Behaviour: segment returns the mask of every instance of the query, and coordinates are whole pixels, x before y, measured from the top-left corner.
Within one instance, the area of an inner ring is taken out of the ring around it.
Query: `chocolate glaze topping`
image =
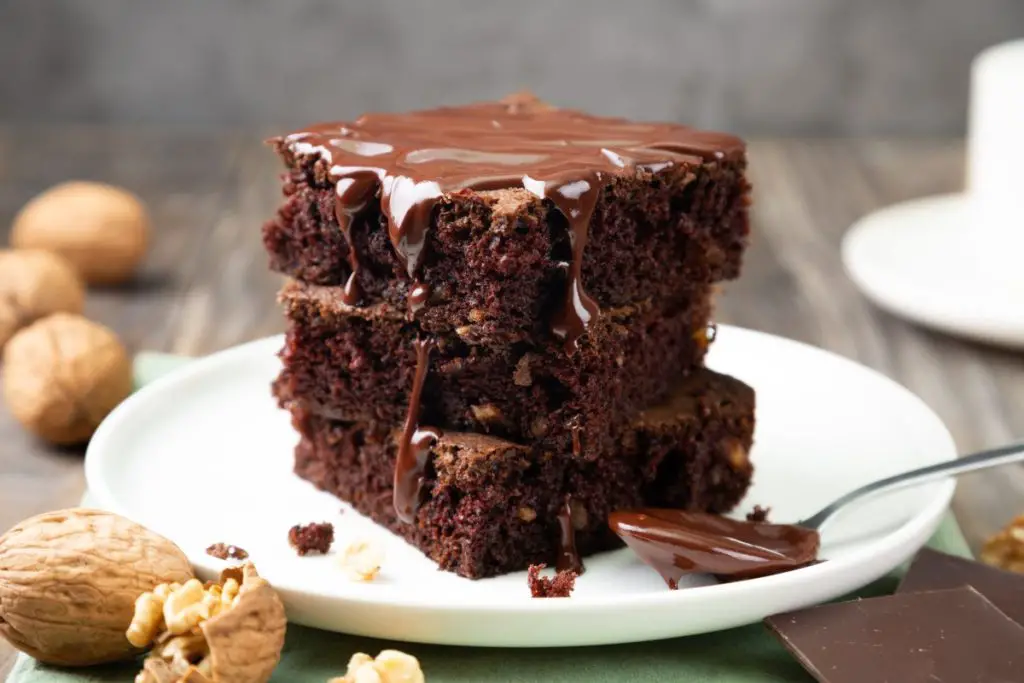
[[[440,432],[432,428],[420,428],[418,424],[422,391],[429,365],[429,354],[433,341],[428,339],[415,341],[416,363],[414,379],[402,435],[400,439],[394,474],[394,506],[399,519],[409,524],[415,520],[416,512],[421,502],[422,479],[430,448],[440,436]]]
[[[578,575],[583,573],[584,567],[575,542],[575,532],[572,522],[571,501],[568,497],[559,510],[557,518],[559,526],[559,541],[558,554],[556,562],[556,569],[561,572],[567,570],[573,571]]]
[[[375,196],[377,185],[377,175],[367,172],[353,174],[337,179],[336,188],[335,214],[340,228],[349,246],[348,259],[352,270],[343,290],[343,302],[349,305],[358,305],[362,297],[357,278],[360,270],[359,257],[354,245],[351,228],[354,221],[358,220]]]
[[[732,136],[663,123],[635,123],[622,119],[593,117],[577,111],[549,107],[530,97],[520,96],[505,101],[398,114],[367,114],[353,122],[321,123],[282,138],[295,154],[316,154],[327,162],[337,186],[337,216],[342,229],[349,237],[353,218],[376,194],[388,223],[390,242],[412,281],[410,301],[412,311],[426,302],[430,294],[417,279],[434,210],[445,195],[467,190],[481,191],[520,187],[551,202],[566,220],[571,252],[563,300],[550,321],[552,332],[565,340],[569,352],[599,310],[584,290],[580,277],[590,220],[602,188],[611,176],[643,169],[653,173],[677,164],[691,164],[745,153],[742,141]],[[350,239],[352,276],[346,288],[352,301],[358,299],[356,276],[360,262]]]
[[[754,578],[806,566],[816,561],[820,540],[817,531],[793,525],[740,521],[710,514],[669,509],[650,508],[646,509],[613,512],[609,516],[609,527],[645,562],[658,571],[672,589],[676,589],[680,577],[690,573],[708,573],[732,579]]]

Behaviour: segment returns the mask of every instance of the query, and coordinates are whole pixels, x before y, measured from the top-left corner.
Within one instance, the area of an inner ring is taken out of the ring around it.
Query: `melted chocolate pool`
[[[658,571],[672,589],[676,589],[680,577],[692,573],[709,573],[726,579],[748,579],[782,572],[812,564],[816,559],[821,539],[816,531],[793,525],[734,520],[711,514],[669,509],[650,508],[612,512],[609,516],[609,527],[645,562]]]

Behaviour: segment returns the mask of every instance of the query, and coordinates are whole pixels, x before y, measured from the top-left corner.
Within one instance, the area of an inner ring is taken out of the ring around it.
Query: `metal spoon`
[[[873,482],[846,494],[817,513],[795,524],[799,526],[820,531],[833,517],[842,508],[854,501],[937,480],[983,469],[1024,461],[1024,443],[988,450],[946,462],[910,471]]]

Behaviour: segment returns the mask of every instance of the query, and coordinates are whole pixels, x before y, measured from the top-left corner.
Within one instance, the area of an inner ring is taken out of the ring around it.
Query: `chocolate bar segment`
[[[902,593],[947,589],[971,586],[983,595],[1016,622],[1024,625],[1024,576],[985,565],[979,562],[925,548],[917,554],[904,578],[900,582],[897,592]]]
[[[816,680],[822,683],[863,683],[867,681],[888,681],[903,683],[990,681],[1010,682],[1024,680],[1024,629],[972,587],[910,593],[824,605],[771,617],[765,623]]]

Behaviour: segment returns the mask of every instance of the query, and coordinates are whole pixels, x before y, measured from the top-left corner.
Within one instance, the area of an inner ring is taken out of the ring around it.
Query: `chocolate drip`
[[[430,296],[430,291],[429,287],[418,280],[414,280],[408,297],[408,301],[410,316],[425,306],[428,301]]]
[[[587,179],[581,179],[546,189],[544,196],[551,200],[568,222],[571,251],[571,260],[568,266],[566,287],[560,304],[551,321],[552,334],[564,340],[567,353],[575,352],[578,340],[585,332],[591,320],[599,314],[599,308],[583,289],[582,280],[582,264],[584,251],[588,240],[590,222],[601,187],[601,173],[595,172]]]
[[[559,510],[557,517],[559,528],[559,543],[556,567],[558,571],[570,570],[582,575],[584,569],[583,564],[575,544],[575,530],[572,523],[571,504],[571,499],[567,498]]]
[[[351,272],[344,286],[342,294],[342,301],[346,304],[352,306],[357,306],[361,301],[363,297],[363,292],[357,280],[358,272],[358,259],[350,257],[350,261],[357,261],[351,264],[352,268]]]
[[[385,175],[382,180],[381,207],[388,221],[390,240],[397,256],[411,279],[415,279],[416,273],[420,264],[434,208],[437,201],[443,194],[440,184],[433,180],[416,181],[411,177],[403,175]]]
[[[660,573],[670,588],[676,589],[680,578],[688,573],[708,573],[731,579],[747,579],[786,571],[812,564],[816,559],[821,539],[816,531],[793,525],[740,521],[710,514],[678,510],[650,508],[646,509],[614,512],[609,515],[609,527],[644,561]]]
[[[572,449],[573,458],[578,458],[582,453],[582,445],[581,438],[583,429],[579,424],[575,424],[571,427]]]
[[[352,215],[379,189],[381,210],[387,221],[391,244],[410,281],[410,312],[428,301],[429,292],[419,280],[434,211],[445,196],[467,190],[486,191],[520,187],[551,202],[566,219],[571,251],[564,291],[549,324],[571,353],[600,308],[584,291],[582,280],[583,262],[591,217],[604,184],[615,175],[643,171],[655,174],[675,165],[692,165],[715,159],[743,157],[745,145],[736,137],[665,123],[634,123],[623,119],[594,117],[577,111],[553,108],[529,97],[518,96],[503,103],[489,103],[400,114],[368,114],[351,123],[324,123],[288,135],[281,141],[296,154],[318,156],[331,165],[331,175],[338,184],[338,220],[350,241]],[[358,300],[357,274],[360,265],[354,247],[349,255],[352,269],[346,300]]]
[[[393,501],[396,513],[400,520],[407,523],[414,523],[416,512],[421,502],[422,479],[431,447],[440,436],[440,432],[432,428],[420,428],[418,424],[422,391],[429,365],[429,354],[433,341],[429,340],[418,340],[414,343],[416,352],[416,368],[405,422],[399,445],[394,474],[394,488]]]
[[[340,229],[348,244],[348,259],[351,271],[343,291],[343,302],[349,305],[359,305],[363,295],[357,279],[361,264],[352,233],[352,224],[367,207],[370,200],[374,198],[378,187],[377,174],[365,172],[355,172],[336,179],[335,213]]]

